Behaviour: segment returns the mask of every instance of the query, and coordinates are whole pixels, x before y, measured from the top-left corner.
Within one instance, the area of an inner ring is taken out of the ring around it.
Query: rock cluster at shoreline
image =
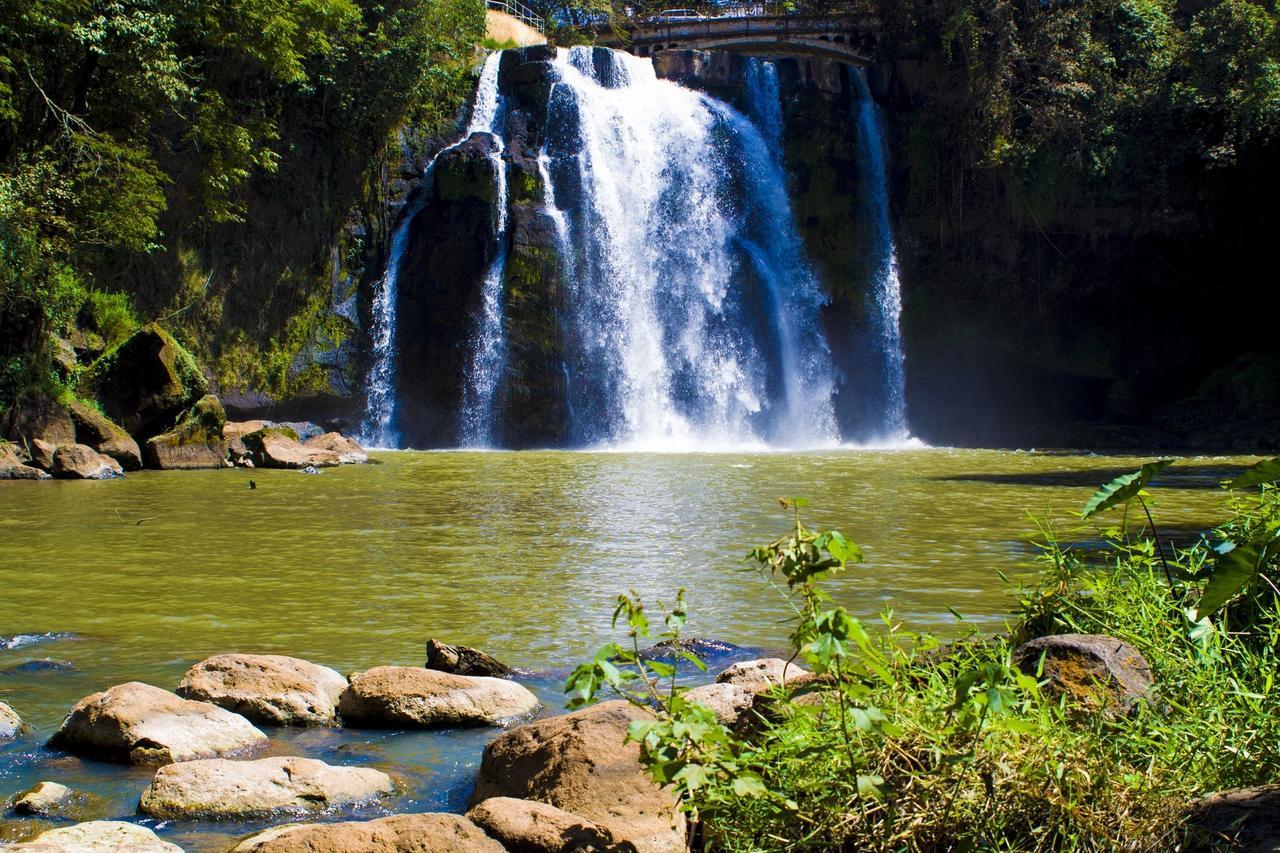
[[[149,323],[81,372],[74,390],[57,399],[44,394],[19,398],[0,418],[0,479],[114,479],[139,469],[188,470],[245,467],[312,469],[369,462],[368,454],[353,439],[308,422],[228,421],[224,408],[191,356],[161,327]]]
[[[329,851],[500,853],[505,850],[538,853],[678,853],[687,849],[689,827],[671,790],[654,783],[642,769],[638,745],[625,740],[631,722],[651,717],[651,711],[622,700],[607,701],[570,713],[531,720],[539,702],[525,687],[507,679],[404,666],[375,667],[344,677],[334,670],[292,656],[225,653],[202,660],[188,670],[175,692],[132,681],[88,696],[75,705],[49,744],[74,754],[136,765],[160,765],[137,803],[140,814],[166,821],[211,821],[256,818],[293,820],[232,841],[229,853],[311,853]],[[395,813],[373,819],[312,823],[296,822],[362,806],[390,807],[398,790],[397,780],[378,769],[332,765],[316,759],[283,755],[256,757],[268,740],[250,721],[269,726],[417,727],[496,726],[506,728],[484,748],[467,814]],[[764,658],[732,664],[687,694],[713,709],[721,720],[742,727],[746,718],[763,713],[779,685],[819,695],[829,682],[779,658]],[[1040,643],[1018,658],[1025,670],[1047,659],[1088,665],[1090,682],[1113,692],[1117,703],[1128,697],[1145,665],[1140,655],[1113,638],[1067,635]],[[113,820],[93,820],[48,831],[11,849],[18,851],[181,851],[143,826]],[[1211,828],[1232,815],[1268,821],[1280,788],[1215,794],[1197,805],[1194,819]],[[15,813],[62,820],[84,818],[85,810],[68,807],[84,796],[47,780],[13,800]],[[468,660],[513,671],[478,650],[435,643],[432,660],[444,667],[466,666]],[[15,712],[0,703],[0,738],[7,720],[13,738],[26,731]],[[1070,689],[1062,674],[1050,674],[1051,689]]]

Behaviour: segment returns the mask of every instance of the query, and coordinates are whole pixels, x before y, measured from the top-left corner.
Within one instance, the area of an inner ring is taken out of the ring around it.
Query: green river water
[[[543,671],[527,681],[554,714],[563,671],[612,637],[608,621],[616,594],[633,588],[652,601],[688,587],[692,633],[746,647],[725,660],[781,646],[787,632],[783,602],[741,559],[746,550],[787,530],[777,497],[807,496],[809,526],[838,528],[862,545],[867,560],[830,586],[837,600],[868,619],[891,603],[900,622],[946,635],[962,630],[952,610],[982,629],[1000,629],[1010,602],[997,573],[1025,571],[1032,556],[1030,512],[1053,519],[1063,539],[1086,542],[1098,535],[1073,516],[1098,483],[1136,467],[1145,458],[1053,453],[921,449],[800,453],[700,454],[394,452],[375,454],[383,464],[345,467],[309,476],[290,471],[138,472],[116,482],[0,483],[0,647],[0,688],[0,700],[13,705],[34,728],[30,736],[0,747],[0,804],[42,778],[60,781],[95,795],[94,816],[138,820],[133,811],[151,772],[71,758],[43,745],[75,700],[119,682],[139,679],[173,690],[187,666],[211,654],[228,651],[287,653],[347,671],[388,663],[421,664],[427,637],[480,647],[513,665]],[[403,791],[396,801],[353,813],[464,808],[475,766],[491,732],[270,731],[274,751],[379,767],[398,778]],[[1157,496],[1159,518],[1175,533],[1193,530],[1220,518],[1223,501],[1217,485],[1251,458],[1187,458],[1164,474]],[[158,832],[192,850],[224,850],[230,839],[265,824],[159,824]],[[23,837],[46,825],[0,814],[0,839]],[[46,658],[72,665],[67,671],[43,668]]]

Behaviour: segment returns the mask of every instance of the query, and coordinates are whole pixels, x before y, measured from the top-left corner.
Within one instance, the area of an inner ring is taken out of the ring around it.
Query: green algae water
[[[613,598],[631,588],[652,602],[688,588],[692,633],[741,646],[717,664],[783,645],[788,631],[784,602],[741,559],[748,549],[786,532],[779,496],[807,496],[806,524],[837,528],[861,544],[867,560],[830,585],[837,601],[869,620],[891,605],[897,622],[945,635],[965,630],[955,613],[979,629],[999,630],[1011,603],[999,573],[1028,572],[1036,523],[1027,513],[1052,520],[1062,539],[1090,544],[1099,533],[1079,524],[1077,512],[1097,484],[1134,468],[1147,458],[1069,454],[921,449],[917,450],[734,454],[518,453],[375,453],[383,464],[332,469],[310,476],[291,471],[138,472],[118,482],[0,483],[0,647],[0,701],[11,703],[34,728],[30,736],[0,747],[0,802],[45,778],[94,794],[89,817],[139,820],[190,850],[219,850],[266,822],[165,822],[135,817],[137,800],[152,772],[73,758],[43,746],[71,705],[87,694],[133,679],[173,690],[188,665],[225,651],[290,654],[347,672],[385,663],[421,664],[427,637],[474,645],[535,674],[526,681],[553,714],[561,709],[557,687],[567,668],[609,639]],[[396,777],[402,793],[386,805],[324,816],[333,819],[411,810],[464,809],[480,751],[493,730],[409,732],[268,729],[274,752],[377,767]],[[1221,482],[1251,458],[1185,458],[1162,475],[1155,490],[1158,517],[1169,534],[1184,537],[1223,517]],[[0,840],[21,838],[51,823],[0,816]]]

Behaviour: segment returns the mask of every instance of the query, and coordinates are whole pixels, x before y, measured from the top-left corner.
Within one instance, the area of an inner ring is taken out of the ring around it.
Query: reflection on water
[[[862,545],[867,560],[831,585],[837,599],[865,618],[892,602],[897,618],[918,629],[955,632],[953,608],[981,627],[998,628],[1009,605],[996,573],[1026,567],[1032,513],[1052,518],[1066,538],[1090,538],[1072,518],[1096,485],[1144,460],[1083,455],[909,449],[892,452],[856,451],[742,454],[505,453],[386,453],[382,465],[346,467],[310,477],[287,471],[139,472],[117,482],[0,483],[0,635],[67,633],[0,651],[0,672],[29,660],[55,659],[76,667],[0,673],[0,700],[12,703],[36,728],[36,735],[0,749],[0,798],[47,777],[100,792],[110,816],[131,816],[150,774],[68,758],[40,746],[77,698],[134,678],[172,689],[192,661],[230,650],[294,654],[347,671],[387,663],[420,664],[428,636],[478,646],[513,665],[535,669],[564,668],[612,637],[608,622],[617,593],[634,588],[651,601],[688,587],[693,632],[747,646],[778,646],[788,634],[783,603],[741,560],[747,549],[787,530],[777,497],[807,496],[809,525],[837,527]],[[395,808],[461,808],[486,733],[276,732],[275,750],[379,767],[401,777],[405,793]],[[1155,489],[1161,518],[1171,529],[1192,530],[1216,518],[1223,499],[1212,487],[1250,459],[1192,459],[1164,474],[1175,489]],[[246,826],[174,825],[161,828],[189,848],[217,848]],[[551,708],[557,707],[557,675],[532,684]]]

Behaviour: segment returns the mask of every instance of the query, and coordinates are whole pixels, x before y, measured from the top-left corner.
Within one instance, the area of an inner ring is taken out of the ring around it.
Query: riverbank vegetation
[[[333,266],[351,259],[330,257],[342,228],[362,213],[365,231],[377,231],[389,163],[401,157],[394,133],[408,124],[430,131],[455,120],[484,27],[483,3],[473,0],[373,2],[341,0],[269,3],[18,0],[0,10],[0,410],[21,390],[56,384],[54,339],[78,329],[110,339],[140,319],[161,318],[225,381],[239,387],[278,387],[308,379],[289,372],[298,351],[319,338],[331,344],[349,331],[328,314]],[[363,247],[353,237],[343,244],[357,258]]]
[[[1082,545],[1067,546],[1047,527],[1038,545],[1041,579],[1019,590],[1007,633],[992,637],[976,633],[948,644],[904,630],[890,610],[879,627],[864,625],[830,600],[821,583],[861,561],[859,548],[836,531],[816,532],[803,527],[799,501],[783,501],[793,518],[792,530],[748,558],[793,606],[792,662],[813,670],[762,696],[730,726],[720,724],[712,710],[687,700],[670,664],[639,655],[640,642],[651,633],[643,603],[633,595],[621,596],[614,620],[625,622],[632,645],[608,647],[574,672],[565,688],[580,705],[611,689],[659,711],[656,720],[635,722],[630,733],[652,778],[673,788],[695,825],[696,850],[868,849],[1167,850],[1185,842],[1211,843],[1204,824],[1191,819],[1191,805],[1207,793],[1280,781],[1280,718],[1274,711],[1280,664],[1280,567],[1275,556],[1280,519],[1279,464],[1272,460],[1236,479],[1223,524],[1180,548],[1164,540],[1148,519],[1148,484],[1166,463],[1152,464],[1101,489],[1085,514],[1103,522]],[[1065,635],[1104,635],[1117,648],[1141,653],[1099,682],[1086,668],[1050,666],[1050,652],[1027,641]],[[659,636],[678,645],[687,614],[680,596]]]

